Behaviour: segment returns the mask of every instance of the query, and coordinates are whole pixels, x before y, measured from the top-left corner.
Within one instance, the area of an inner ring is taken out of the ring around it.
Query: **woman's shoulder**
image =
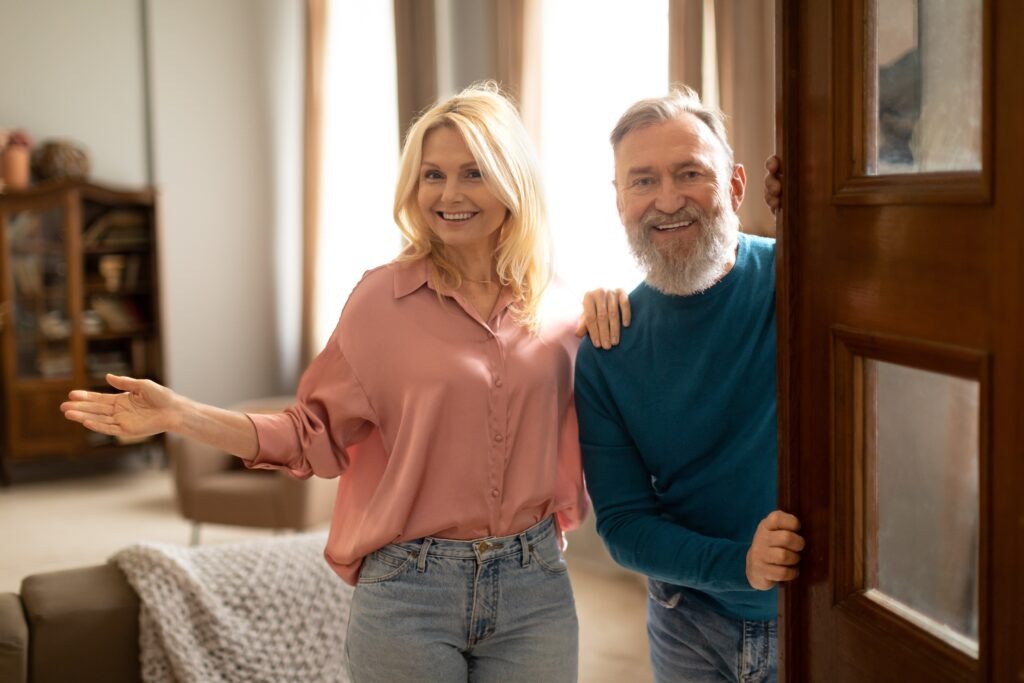
[[[425,259],[397,260],[366,270],[351,292],[347,306],[354,303],[369,302],[376,304],[387,300],[401,297],[409,287],[418,287],[418,283],[425,282]]]
[[[396,293],[401,279],[411,265],[415,265],[415,262],[406,262],[392,261],[367,270],[353,288],[341,312],[341,321],[362,321],[371,320],[381,313],[383,308],[396,298]]]

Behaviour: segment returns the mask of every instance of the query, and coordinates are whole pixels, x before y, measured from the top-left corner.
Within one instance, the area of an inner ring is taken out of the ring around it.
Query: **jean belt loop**
[[[417,571],[421,573],[425,572],[428,550],[432,543],[432,539],[428,537],[423,540],[418,554],[417,565]]]
[[[530,558],[530,546],[525,531],[524,533],[520,533],[518,537],[521,545],[522,555],[522,567],[526,567],[529,566]]]

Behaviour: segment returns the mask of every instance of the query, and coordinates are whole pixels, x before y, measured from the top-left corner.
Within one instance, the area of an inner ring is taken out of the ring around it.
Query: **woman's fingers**
[[[621,289],[617,289],[616,292],[618,300],[622,323],[622,327],[629,327],[631,320],[631,308],[628,293]]]
[[[603,341],[607,341],[607,345],[603,344],[604,348],[608,349],[619,343],[620,333],[620,319],[619,300],[616,291],[609,290],[605,294],[606,319],[608,328],[607,331],[607,336],[603,336]]]

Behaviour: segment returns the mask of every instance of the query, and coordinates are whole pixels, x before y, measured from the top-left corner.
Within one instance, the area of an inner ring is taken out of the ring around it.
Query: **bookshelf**
[[[121,451],[129,445],[89,431],[64,419],[58,408],[71,388],[109,389],[103,378],[108,371],[162,381],[163,370],[159,298],[157,193],[151,188],[131,190],[73,181],[62,181],[0,194],[0,418],[3,422],[3,437],[0,446],[0,478],[9,483],[17,463],[43,457],[97,457]]]

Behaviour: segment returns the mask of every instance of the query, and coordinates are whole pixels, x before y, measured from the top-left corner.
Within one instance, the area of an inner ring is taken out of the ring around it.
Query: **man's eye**
[[[691,181],[699,179],[702,175],[699,171],[693,170],[686,170],[677,175],[681,180]]]
[[[632,184],[636,187],[646,187],[651,186],[655,184],[654,178],[650,177],[640,177],[633,181],[635,182]]]

